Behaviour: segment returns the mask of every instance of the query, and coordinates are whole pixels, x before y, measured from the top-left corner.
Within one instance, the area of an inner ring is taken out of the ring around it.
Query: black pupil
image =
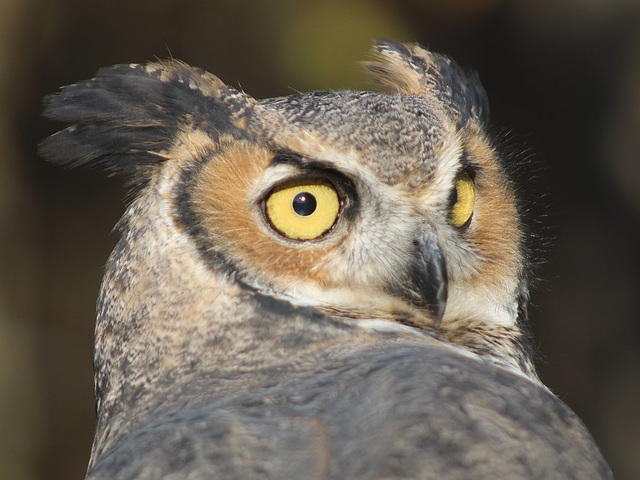
[[[293,200],[293,208],[296,213],[301,216],[307,216],[312,214],[316,210],[317,204],[315,197],[311,194],[307,192],[303,192],[298,194],[297,194]]]
[[[456,187],[452,190],[449,201],[449,208],[451,209],[458,201],[458,189],[456,184]]]

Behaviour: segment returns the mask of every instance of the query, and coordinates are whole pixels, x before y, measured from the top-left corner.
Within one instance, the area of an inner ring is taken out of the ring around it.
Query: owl
[[[476,75],[466,73],[451,60],[417,45],[382,41],[374,46],[371,60],[364,63],[378,91],[314,92],[258,101],[204,71],[174,60],[143,65],[122,65],[100,70],[94,79],[71,85],[46,99],[45,116],[71,125],[42,143],[41,154],[58,165],[98,167],[128,175],[136,193],[118,226],[122,236],[108,262],[98,300],[94,359],[97,424],[87,479],[380,479],[613,478],[597,446],[579,418],[540,382],[533,367],[527,323],[528,281],[531,260],[516,187],[507,172],[511,169],[488,134],[488,101]]]

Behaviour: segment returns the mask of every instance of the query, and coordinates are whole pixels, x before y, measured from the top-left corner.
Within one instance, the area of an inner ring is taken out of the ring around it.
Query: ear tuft
[[[399,43],[380,40],[370,51],[371,61],[361,62],[368,72],[373,82],[381,91],[409,95],[423,96],[425,92],[424,75],[424,70],[409,61],[411,54],[406,45]]]
[[[166,155],[182,130],[190,128],[202,129],[215,140],[222,134],[242,136],[243,132],[236,124],[244,116],[249,115],[253,99],[227,86],[215,76],[177,61],[169,61],[142,65],[120,65],[100,70],[94,79],[66,86],[58,93],[45,98],[44,115],[50,119],[73,123],[69,127],[44,140],[39,147],[40,154],[51,162],[68,166],[86,166],[120,170],[139,171],[138,167],[158,164],[167,159]]]
[[[462,124],[473,118],[485,124],[488,120],[489,106],[485,92],[476,73],[467,74],[454,62],[447,57],[429,51],[418,44],[404,44],[380,39],[372,48],[372,61],[362,62],[373,81],[382,91],[431,98],[441,102]]]

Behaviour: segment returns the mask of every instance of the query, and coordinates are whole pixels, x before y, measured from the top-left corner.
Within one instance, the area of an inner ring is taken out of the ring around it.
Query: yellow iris
[[[328,231],[334,224],[340,211],[340,202],[337,192],[330,184],[318,182],[305,181],[293,184],[289,183],[275,189],[266,200],[266,214],[273,228],[286,237],[296,240],[311,240],[319,237]]]
[[[450,212],[450,218],[453,225],[459,228],[465,226],[470,220],[474,210],[475,202],[475,186],[473,181],[468,174],[464,174],[457,179],[455,184],[456,194],[456,200]]]

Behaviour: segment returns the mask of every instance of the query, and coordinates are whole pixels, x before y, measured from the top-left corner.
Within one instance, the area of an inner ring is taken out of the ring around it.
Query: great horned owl
[[[87,477],[92,479],[265,478],[283,479],[500,478],[612,478],[609,468],[580,420],[538,381],[527,346],[528,256],[514,186],[487,132],[488,103],[480,83],[450,60],[416,45],[382,42],[374,47],[375,59],[365,65],[382,93],[363,91],[317,92],[257,101],[208,73],[176,61],[103,68],[94,79],[65,87],[46,101],[46,116],[73,124],[43,142],[42,155],[59,164],[102,167],[131,174],[139,190],[118,226],[123,234],[108,264],[98,302],[95,351],[96,434]]]

